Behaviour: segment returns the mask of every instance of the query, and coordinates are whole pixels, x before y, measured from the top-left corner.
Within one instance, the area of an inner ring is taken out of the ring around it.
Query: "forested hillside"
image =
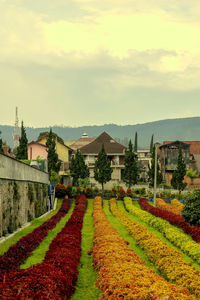
[[[73,128],[69,127],[53,126],[52,130],[65,140],[75,140],[81,137],[81,135],[85,132],[91,137],[96,137],[104,131],[105,131],[109,134],[114,138],[119,138],[121,142],[126,144],[130,138],[134,141],[135,132],[137,131],[138,135],[138,144],[139,148],[149,147],[150,141],[152,134],[154,134],[154,141],[162,142],[165,140],[200,140],[200,117],[192,117],[194,118],[171,119],[163,120],[159,121],[133,125],[125,125],[107,124],[99,126],[100,125],[85,126]],[[5,141],[12,147],[13,143],[13,126],[0,125],[0,130],[2,133],[2,139]],[[40,132],[49,130],[49,128],[37,128],[27,127],[26,131],[29,142],[36,140]]]

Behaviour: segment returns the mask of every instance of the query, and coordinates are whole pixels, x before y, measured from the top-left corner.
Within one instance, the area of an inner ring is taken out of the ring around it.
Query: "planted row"
[[[3,299],[69,299],[74,292],[78,274],[78,264],[81,253],[81,230],[83,221],[83,217],[86,209],[86,199],[83,195],[77,197],[75,208],[71,217],[63,229],[52,242],[43,262],[28,269],[15,271],[15,272],[6,273],[3,280],[0,284],[0,298]]]
[[[140,198],[139,201],[139,203],[142,209],[149,212],[157,217],[159,217],[166,220],[172,224],[173,225],[182,229],[185,233],[190,234],[193,240],[199,243],[200,243],[200,226],[194,226],[187,223],[181,215],[177,215],[173,213],[153,206],[149,204],[145,198]]]
[[[170,281],[186,288],[190,291],[190,293],[194,294],[198,297],[200,297],[200,272],[189,263],[183,259],[183,254],[179,251],[163,242],[156,236],[148,231],[145,226],[142,225],[127,218],[126,215],[117,208],[116,199],[112,198],[110,201],[111,211],[121,222],[129,231],[136,241],[141,248],[145,250],[146,253],[149,258],[163,274]]]
[[[138,208],[132,204],[132,199],[128,197],[124,197],[124,204],[127,210],[132,214],[137,216],[138,217],[143,221],[159,231],[160,232],[172,243],[200,264],[200,244],[197,243],[191,240],[191,238],[186,234],[182,232],[178,229],[165,220],[162,219],[154,216],[151,214],[139,208]]]
[[[184,206],[184,204],[180,202],[180,201],[176,199],[172,199],[171,201],[171,205],[178,207],[182,208],[180,209],[182,210]]]
[[[122,238],[119,235],[115,229],[111,227],[102,209],[102,200],[99,196],[95,198],[93,217],[94,219],[94,238],[92,251],[93,264],[95,269],[98,270],[98,278],[96,284],[102,292],[100,299],[196,299],[192,296],[189,296],[188,291],[175,285],[169,283],[159,276],[151,269],[146,267],[144,262],[129,248],[126,241]]]
[[[70,202],[68,198],[65,198],[60,209],[57,213],[44,223],[35,229],[34,231],[27,235],[23,237],[14,245],[10,247],[6,253],[0,257],[0,276],[4,273],[13,270],[13,271],[18,269],[17,268],[32,254],[32,252],[41,242],[47,235],[49,230],[53,229],[60,220],[69,210],[70,206]]]
[[[156,198],[156,203],[157,207],[161,208],[162,209],[167,211],[172,212],[177,215],[180,215],[181,213],[182,208],[183,210],[183,204],[182,204],[177,200],[172,200],[172,204],[174,205],[168,204],[164,201],[164,200],[160,198]],[[178,204],[179,202],[180,204],[180,205]]]

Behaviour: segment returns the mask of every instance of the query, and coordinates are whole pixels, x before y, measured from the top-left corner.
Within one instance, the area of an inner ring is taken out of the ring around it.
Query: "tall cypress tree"
[[[72,157],[70,165],[70,169],[71,175],[73,178],[73,185],[78,185],[78,179],[81,178],[81,179],[88,178],[89,176],[89,169],[87,165],[85,163],[84,158],[82,154],[78,149],[75,154],[76,155]]]
[[[137,152],[138,148],[137,134],[137,131],[135,134],[135,139],[134,148],[134,152]]]
[[[111,176],[112,172],[111,163],[107,156],[107,155],[105,151],[104,145],[102,143],[102,147],[99,153],[98,152],[98,157],[96,161],[95,160],[94,175],[95,180],[99,182],[102,186],[102,192],[104,189],[104,184],[109,181],[111,180]]]
[[[188,183],[183,183],[184,177],[186,174],[186,165],[185,160],[184,160],[182,151],[181,146],[179,146],[178,157],[177,165],[176,169],[173,173],[171,181],[171,186],[172,184],[173,188],[178,190],[180,195],[182,189],[183,191],[187,184]]]
[[[154,137],[153,133],[152,135],[150,145],[150,151],[151,155],[153,153],[154,141],[153,143]]]
[[[61,163],[58,159],[58,154],[56,152],[56,144],[54,139],[53,138],[52,129],[50,129],[46,143],[48,155],[47,154],[48,166],[48,171],[50,174],[51,170],[52,170],[58,173],[60,169]]]
[[[19,159],[24,160],[28,159],[28,140],[26,134],[25,128],[24,127],[23,122],[22,120],[21,131],[21,137],[19,139],[19,146],[17,147],[17,151],[16,158]]]
[[[125,166],[123,175],[122,180],[128,185],[129,189],[132,185],[137,183],[138,175],[138,170],[137,159],[135,153],[133,152],[133,148],[131,140],[130,139],[128,148],[126,151],[125,156],[125,160],[124,164]]]
[[[0,154],[3,154],[4,153],[2,145],[3,145],[3,142],[1,137],[0,139]],[[1,136],[1,132],[0,130],[0,134]]]
[[[155,168],[155,146],[153,146],[153,150],[151,154],[151,159],[152,157],[151,164],[151,168],[149,165],[148,177],[149,175],[149,184],[152,188],[154,186],[154,182]],[[156,182],[158,186],[160,184],[162,183],[162,174],[161,174],[159,165],[158,158],[157,159],[157,178]]]

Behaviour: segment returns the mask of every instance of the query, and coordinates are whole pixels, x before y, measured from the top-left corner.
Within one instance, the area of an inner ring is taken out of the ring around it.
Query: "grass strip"
[[[69,219],[71,216],[74,209],[75,203],[74,199],[73,201],[72,199],[70,208],[68,212],[57,224],[54,229],[50,230],[49,230],[48,234],[45,238],[40,244],[33,252],[31,256],[29,256],[25,262],[20,267],[20,269],[26,269],[32,266],[33,265],[40,263],[43,261],[47,251],[49,250],[49,247],[51,243],[53,240],[57,235],[64,227],[66,223]]]
[[[159,238],[160,240],[164,242],[169,246],[176,249],[177,250],[183,254],[183,259],[191,263],[194,267],[200,271],[200,265],[196,262],[190,257],[186,254],[178,247],[172,243],[166,238],[164,237],[163,233],[159,232],[158,230],[154,228],[150,225],[140,219],[139,216],[134,215],[127,211],[124,206],[124,202],[122,201],[118,201],[117,203],[118,209],[122,211],[126,216],[128,218],[140,224],[145,226],[149,232],[153,234]],[[136,201],[132,201],[133,205],[140,209],[142,209],[141,208],[138,202]],[[176,229],[182,233],[184,232],[180,229],[176,227],[175,227]],[[188,234],[189,239],[192,241],[192,239]]]
[[[97,277],[97,272],[93,268],[91,255],[87,255],[93,244],[93,236],[94,232],[93,223],[93,215],[92,217],[94,199],[88,199],[88,204],[86,212],[84,217],[82,231],[81,254],[81,258],[79,264],[78,273],[79,271],[78,279],[75,292],[73,296],[72,295],[72,300],[76,300],[85,299],[90,300],[97,299],[101,292],[99,290],[95,285]]]
[[[142,249],[136,244],[136,242],[129,232],[111,212],[109,206],[109,200],[103,200],[103,209],[106,215],[106,217],[110,223],[111,225],[118,233],[123,239],[129,242],[129,247],[139,256],[141,260],[145,261],[146,266],[152,269],[159,275],[161,275],[161,273],[149,259]]]
[[[33,220],[29,226],[16,233],[14,236],[4,242],[0,244],[0,255],[2,255],[12,246],[18,242],[21,238],[34,231],[34,229],[35,229],[41,225],[46,221],[49,219],[58,212],[61,206],[63,201],[62,199],[58,199],[56,210],[53,211],[49,213],[49,214],[42,218],[37,218]]]

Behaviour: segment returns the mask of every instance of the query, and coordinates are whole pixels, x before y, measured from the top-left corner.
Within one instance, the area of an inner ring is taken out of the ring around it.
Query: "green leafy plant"
[[[197,189],[190,195],[186,201],[182,211],[181,212],[182,215],[184,219],[188,222],[193,225],[200,225],[200,189]]]
[[[51,169],[50,172],[50,176],[49,180],[50,178],[50,183],[53,184],[58,184],[60,182],[61,178],[61,176],[55,171]]]

